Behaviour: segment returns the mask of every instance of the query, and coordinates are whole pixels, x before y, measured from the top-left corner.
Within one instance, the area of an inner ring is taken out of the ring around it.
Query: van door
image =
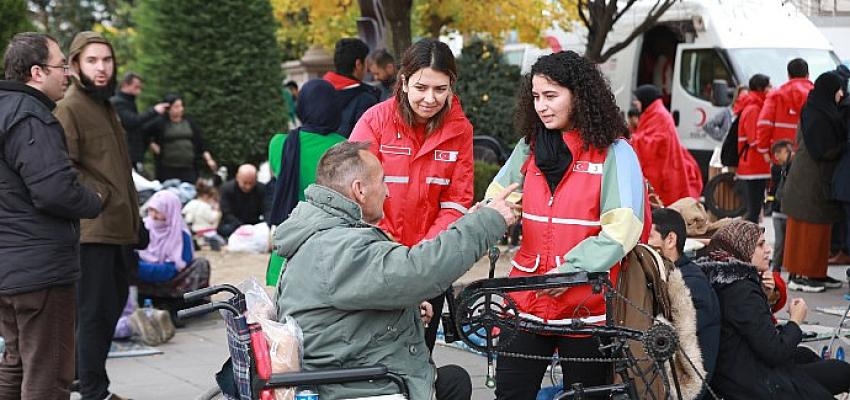
[[[695,44],[680,44],[677,48],[672,86],[671,111],[677,123],[678,134],[683,145],[694,153],[706,151],[710,153],[720,142],[716,141],[707,135],[702,129],[706,122],[723,109],[712,104],[712,84],[715,79],[725,79],[730,88],[735,88],[735,83],[732,72],[724,55],[718,49]]]

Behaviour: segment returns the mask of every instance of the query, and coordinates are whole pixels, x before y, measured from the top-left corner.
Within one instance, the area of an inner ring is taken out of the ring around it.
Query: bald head
[[[256,185],[257,181],[257,171],[256,167],[250,164],[243,164],[238,167],[237,172],[235,178],[237,184],[240,190],[244,193],[249,193],[253,190]]]

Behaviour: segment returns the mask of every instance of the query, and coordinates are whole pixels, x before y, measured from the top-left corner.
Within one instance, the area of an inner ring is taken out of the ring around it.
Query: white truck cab
[[[643,84],[654,84],[662,90],[664,101],[674,118],[681,141],[694,155],[701,167],[704,179],[711,153],[720,143],[707,135],[701,128],[713,115],[729,105],[732,89],[740,85],[746,86],[751,76],[757,73],[768,75],[774,89],[787,81],[786,65],[792,59],[800,57],[808,61],[811,80],[826,71],[834,69],[840,63],[830,44],[806,16],[788,2],[757,0],[722,1],[718,0],[679,0],[660,18],[659,22],[599,67],[609,79],[618,104],[624,112],[630,108],[634,89]],[[620,42],[638,26],[655,1],[639,1],[621,18],[607,39],[608,45]],[[552,30],[547,38],[551,45],[555,39],[554,51],[559,47],[584,52],[587,31],[578,24],[572,32]],[[542,51],[528,45],[508,45],[505,50],[507,59],[521,66],[526,73]],[[522,57],[516,56],[517,49],[525,49]]]

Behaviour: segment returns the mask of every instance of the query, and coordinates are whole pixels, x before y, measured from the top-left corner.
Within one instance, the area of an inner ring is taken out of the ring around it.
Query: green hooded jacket
[[[289,315],[295,318],[303,331],[304,341],[303,369],[308,370],[383,364],[406,380],[412,400],[428,400],[434,398],[435,369],[424,341],[424,330],[418,306],[422,301],[439,295],[461,276],[496,243],[506,230],[505,220],[496,210],[484,208],[463,217],[437,237],[412,247],[406,247],[393,241],[380,229],[363,222],[361,209],[355,202],[328,188],[314,184],[306,189],[307,202],[300,202],[289,218],[277,228],[274,238],[275,253],[288,259],[287,267],[280,280],[277,295],[278,318]],[[395,388],[390,382],[376,381],[318,387],[322,400],[344,399],[395,393]]]

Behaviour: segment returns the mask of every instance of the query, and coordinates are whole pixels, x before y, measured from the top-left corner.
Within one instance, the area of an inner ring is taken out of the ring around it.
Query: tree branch
[[[674,4],[676,0],[659,0],[641,24],[632,31],[626,39],[610,47],[601,54],[598,61],[601,63],[607,61],[610,57],[629,45],[633,40],[650,29],[664,13]],[[658,8],[655,13],[651,12],[657,8]]]

